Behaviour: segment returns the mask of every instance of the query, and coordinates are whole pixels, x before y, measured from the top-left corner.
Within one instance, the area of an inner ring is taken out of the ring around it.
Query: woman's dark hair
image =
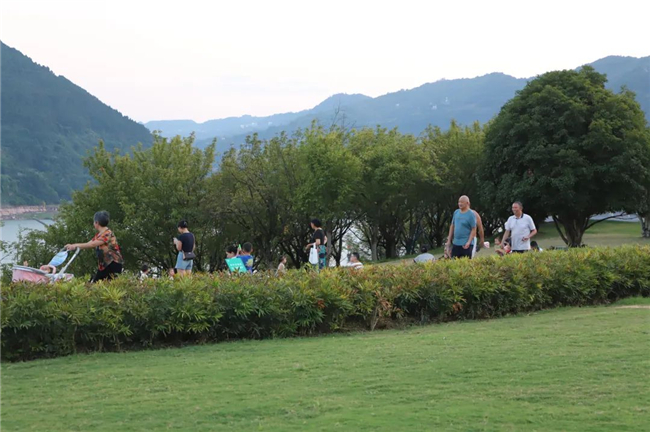
[[[360,260],[360,254],[357,252],[352,252],[351,255],[355,257],[356,257],[357,260]]]
[[[237,252],[237,247],[233,245],[231,245],[227,247],[226,250],[227,253],[232,253],[236,254]]]
[[[107,227],[109,223],[110,219],[110,214],[106,211],[99,211],[95,213],[94,218],[94,222],[95,222],[102,227]]]
[[[186,220],[182,220],[177,224],[178,228],[186,229],[188,228],[188,224]]]
[[[423,246],[420,247],[420,252],[422,253],[426,253],[428,252],[428,248],[427,247],[423,245]]]
[[[322,226],[322,224],[320,220],[316,218],[315,218],[311,220],[311,223],[317,228],[321,228]]]
[[[286,256],[281,256],[279,260],[279,264],[283,262],[286,258]]]

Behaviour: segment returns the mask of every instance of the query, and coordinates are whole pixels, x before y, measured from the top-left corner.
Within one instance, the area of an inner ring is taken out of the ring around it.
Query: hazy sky
[[[372,97],[444,78],[474,77],[498,70],[522,78],[556,69],[573,68],[608,55],[647,56],[650,52],[647,9],[642,0],[594,1],[551,0],[531,1],[400,0],[388,2],[347,0],[302,1],[146,1],[142,0],[68,1],[1,0],[0,5],[0,40],[81,86],[107,104],[138,121],[161,119],[192,119],[198,121],[246,114],[263,115],[310,108],[334,93],[362,93]]]

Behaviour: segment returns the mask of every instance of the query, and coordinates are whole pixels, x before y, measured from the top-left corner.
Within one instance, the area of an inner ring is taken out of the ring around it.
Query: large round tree
[[[597,214],[621,211],[635,211],[636,202],[642,194],[649,174],[650,142],[645,116],[631,92],[625,90],[617,94],[605,88],[606,76],[598,73],[593,68],[585,66],[579,71],[567,70],[547,73],[533,80],[503,107],[488,129],[486,136],[487,165],[484,173],[485,187],[497,207],[506,209],[513,200],[521,200],[526,208],[541,209],[552,217],[561,236],[570,247],[581,246],[584,232],[596,222],[590,218]]]

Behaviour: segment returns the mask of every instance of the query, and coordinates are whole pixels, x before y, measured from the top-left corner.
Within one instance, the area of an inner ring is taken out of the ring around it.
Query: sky
[[[339,1],[258,1],[76,0],[3,0],[0,4],[0,40],[87,90],[105,103],[137,121],[187,119],[198,121],[248,114],[261,116],[310,108],[336,93],[361,93],[373,97],[403,89],[408,89],[441,79],[469,78],[499,71],[518,77],[531,77],[551,70],[574,68],[609,55],[650,56],[644,2],[639,0],[597,1],[568,0],[468,1],[459,0]]]

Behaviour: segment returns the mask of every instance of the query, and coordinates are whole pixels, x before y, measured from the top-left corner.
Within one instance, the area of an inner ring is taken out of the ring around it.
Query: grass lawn
[[[413,431],[436,430],[479,431],[650,431],[650,308],[628,309],[609,307],[568,308],[497,320],[445,324],[397,330],[308,338],[239,342],[122,354],[98,354],[2,365],[2,431],[333,431]],[[625,304],[649,304],[642,299]]]

